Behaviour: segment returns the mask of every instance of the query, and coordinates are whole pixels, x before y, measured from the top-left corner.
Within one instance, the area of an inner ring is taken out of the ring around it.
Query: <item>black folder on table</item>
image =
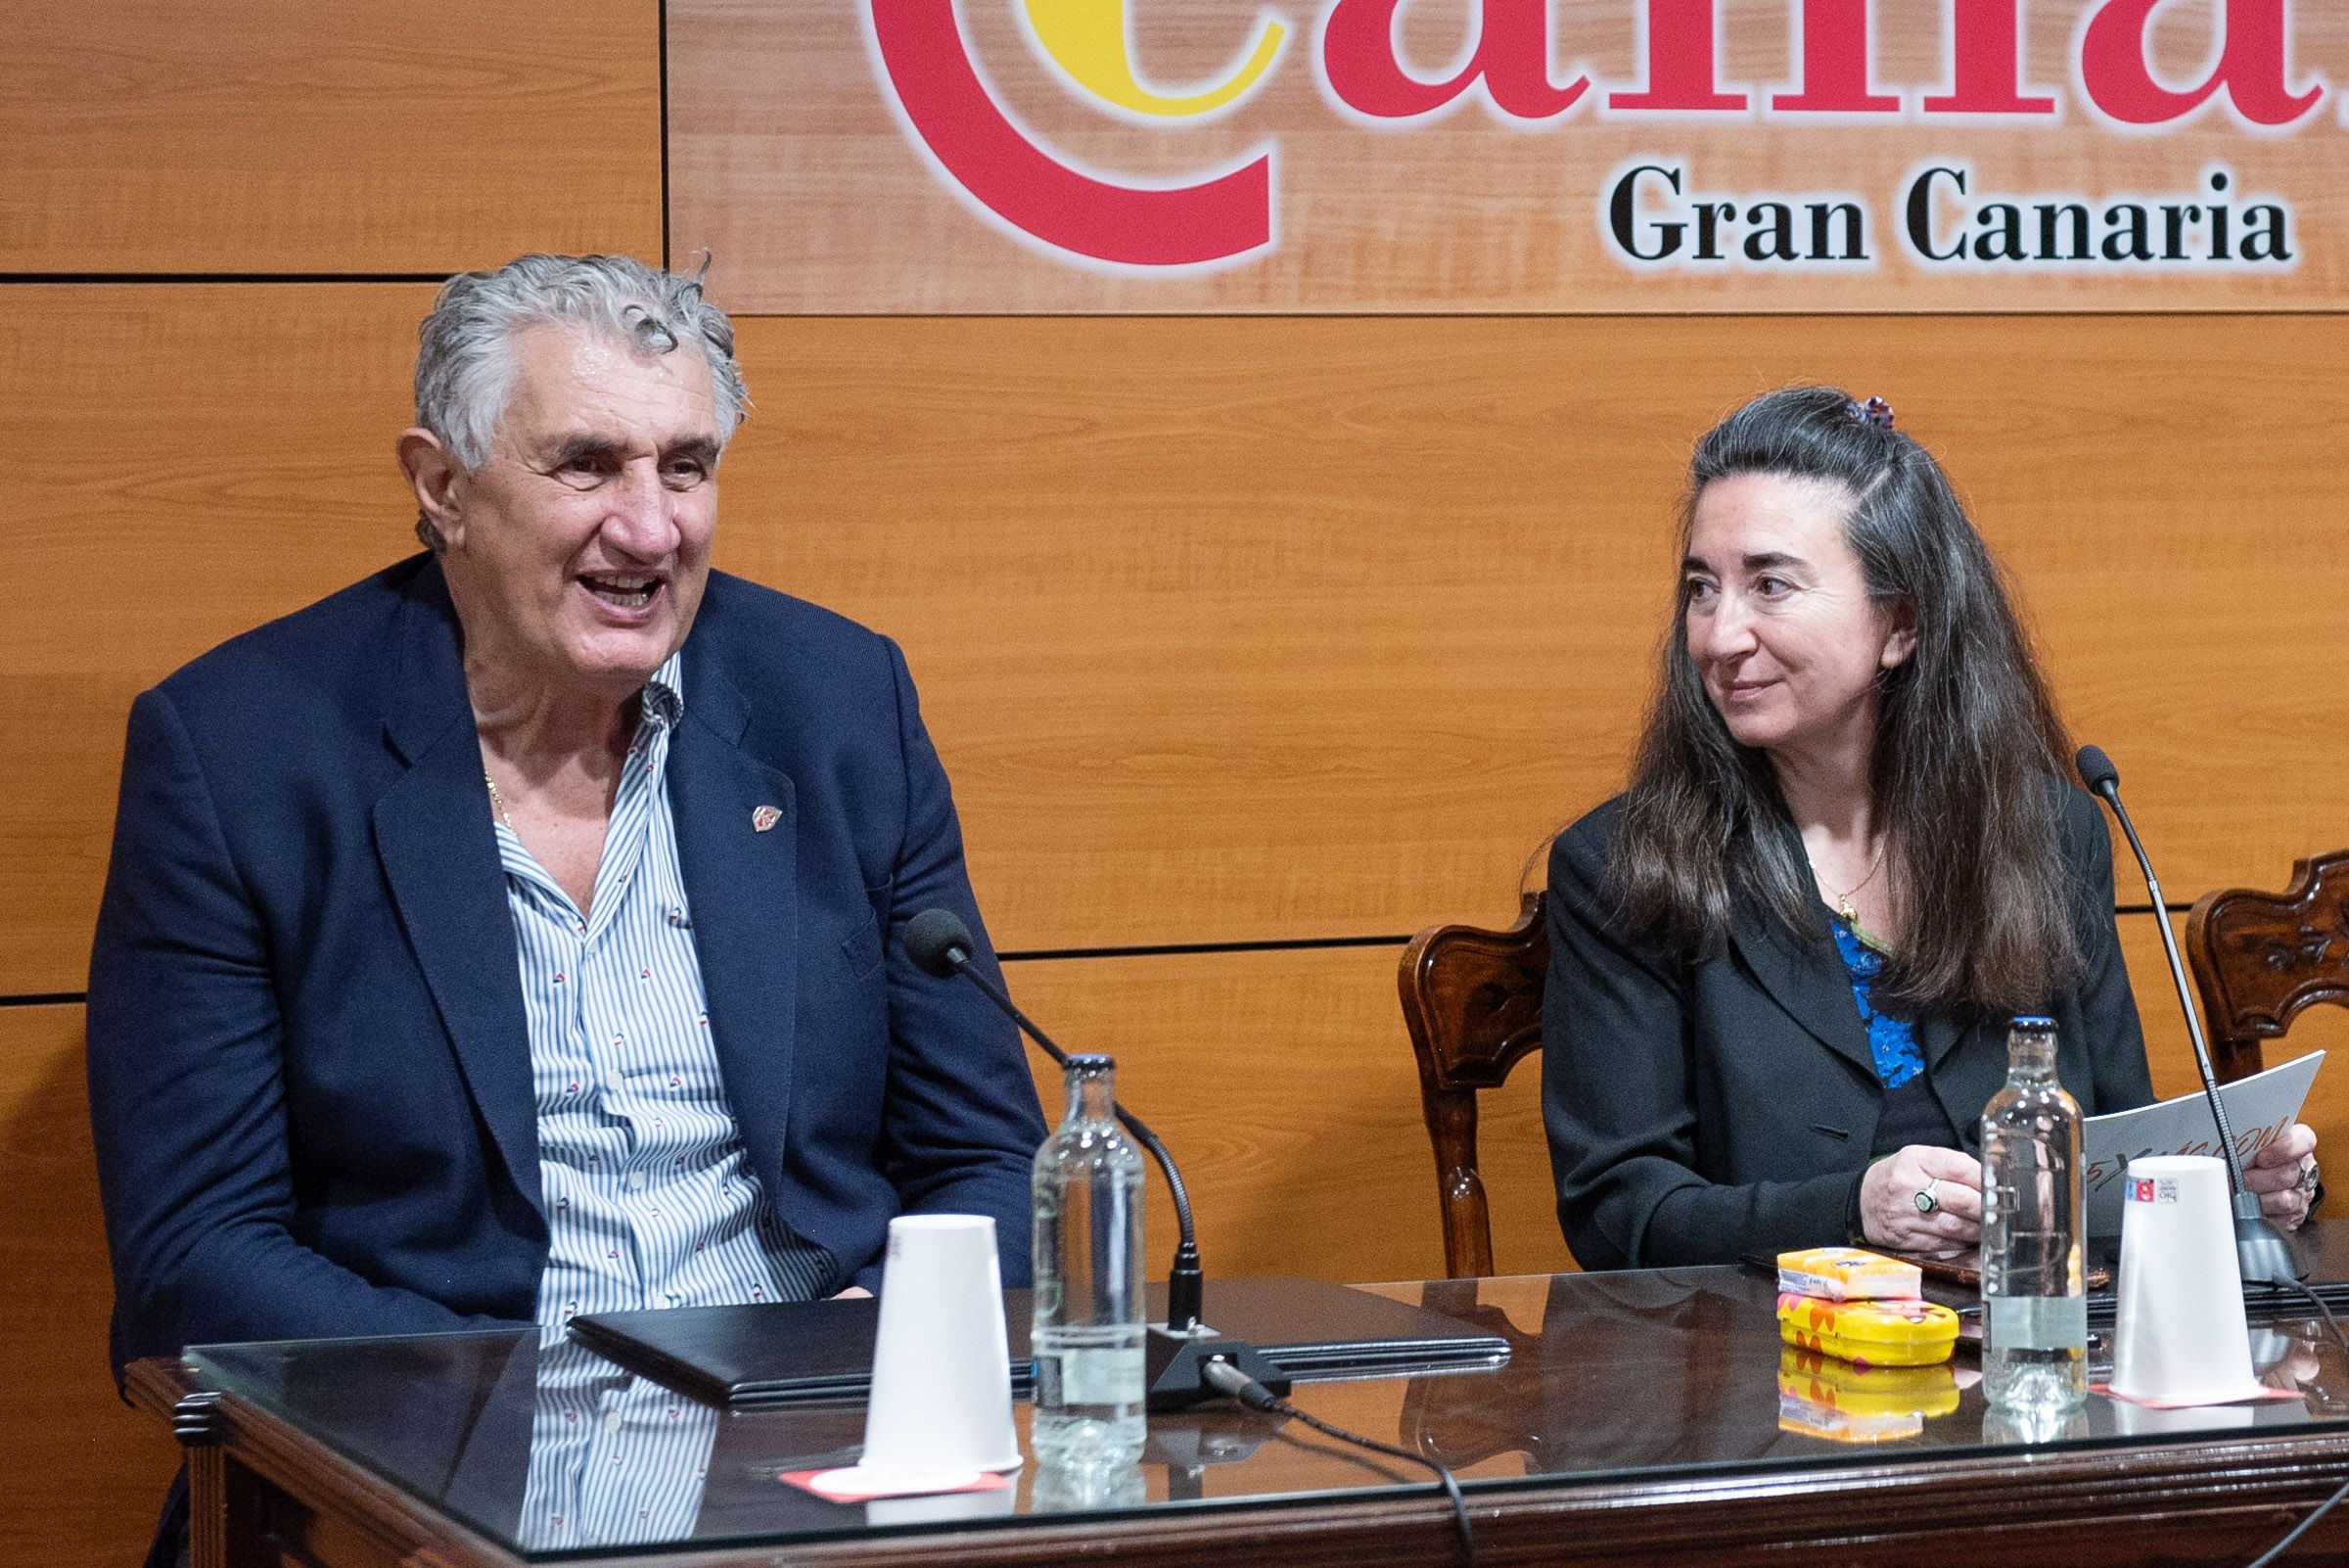
[[[596,1353],[641,1374],[713,1405],[746,1407],[861,1399],[868,1389],[878,1319],[878,1301],[856,1299],[597,1314],[574,1318],[569,1332]],[[1299,1278],[1264,1277],[1210,1281],[1205,1318],[1218,1333],[1250,1342],[1290,1377],[1301,1380],[1396,1375],[1499,1365],[1510,1354],[1504,1340],[1459,1320],[1363,1291]],[[1015,1394],[1027,1394],[1031,1378],[1028,1291],[1004,1293],[1010,1367]],[[1151,1318],[1165,1316],[1163,1286],[1149,1290]]]

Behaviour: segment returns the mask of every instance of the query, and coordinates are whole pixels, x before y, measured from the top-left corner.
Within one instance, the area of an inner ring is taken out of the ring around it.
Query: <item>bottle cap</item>
[[[2011,1027],[2018,1029],[2051,1030],[2056,1027],[2054,1019],[2050,1016],[2033,1014],[2015,1015],[2011,1020]]]
[[[1067,1056],[1065,1065],[1068,1070],[1095,1073],[1114,1069],[1115,1063],[1112,1057],[1103,1053],[1078,1053]]]

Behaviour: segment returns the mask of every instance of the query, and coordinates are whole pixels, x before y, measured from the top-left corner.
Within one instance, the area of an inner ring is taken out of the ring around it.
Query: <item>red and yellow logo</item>
[[[1636,40],[1636,79],[1602,83],[1585,67],[1562,67],[1575,41],[1560,38],[1556,0],[1459,0],[1464,37],[1456,62],[1432,75],[1407,66],[1397,44],[1405,0],[1322,0],[1307,51],[1320,99],[1335,115],[1364,125],[1406,126],[1472,100],[1496,122],[1547,130],[1580,115],[1668,123],[1919,124],[1952,128],[2057,124],[2068,102],[2105,133],[2162,132],[2222,112],[2245,133],[2296,131],[2329,93],[2327,84],[2291,65],[2292,0],[2210,0],[2208,56],[2185,80],[2155,69],[2152,33],[2165,0],[2078,0],[2067,54],[2070,93],[2030,81],[2025,60],[2026,0],[1942,0],[1940,82],[1884,86],[1873,79],[1879,23],[1875,0],[1790,0],[1782,22],[1793,79],[1778,90],[1722,79],[1724,0],[1626,0],[1621,23]],[[1230,264],[1266,252],[1276,240],[1275,148],[1269,138],[1227,165],[1157,182],[1088,168],[1031,134],[982,76],[955,0],[866,0],[870,49],[903,126],[945,182],[1017,236],[1073,259],[1148,271]],[[1178,93],[1147,85],[1134,67],[1129,0],[983,0],[1015,7],[1030,43],[1071,89],[1104,112],[1143,126],[1225,114],[1251,97],[1291,50],[1292,23],[1272,11],[1235,28],[1230,65],[1214,79]],[[1577,17],[1604,25],[1603,8],[1584,6]]]
[[[976,68],[954,0],[869,0],[872,40],[886,79],[909,130],[947,179],[1017,232],[1076,256],[1154,270],[1229,261],[1267,248],[1273,240],[1272,152],[1268,147],[1228,167],[1182,182],[1144,184],[1090,171],[1041,146],[994,96]],[[1161,95],[1140,82],[1129,56],[1125,0],[1020,0],[1032,38],[1074,84],[1115,110],[1142,117],[1186,118],[1216,113],[1237,103],[1262,79],[1281,51],[1287,30],[1277,22],[1264,21],[1243,63],[1221,82],[1185,96]]]

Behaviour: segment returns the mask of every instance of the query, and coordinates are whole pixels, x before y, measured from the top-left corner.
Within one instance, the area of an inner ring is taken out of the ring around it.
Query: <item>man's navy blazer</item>
[[[530,1320],[546,1253],[529,1044],[515,941],[460,657],[459,628],[438,565],[419,556],[199,658],[133,704],[113,854],[91,963],[88,1061],[96,1148],[116,1286],[115,1363],[194,1343],[450,1329],[475,1319]],[[946,778],[923,729],[903,658],[889,640],[813,606],[714,573],[682,655],[683,713],[667,762],[682,868],[716,1054],[753,1172],[784,1222],[831,1252],[845,1283],[877,1283],[887,1222],[900,1211],[991,1214],[1009,1285],[1028,1279],[1030,1161],[1045,1132],[1017,1034],[970,986],[922,974],[903,956],[898,934],[914,913],[944,905],[981,933]]]

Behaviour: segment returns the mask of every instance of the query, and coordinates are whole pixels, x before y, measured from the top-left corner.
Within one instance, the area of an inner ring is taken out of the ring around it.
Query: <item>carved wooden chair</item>
[[[1476,1092],[1500,1086],[1513,1067],[1541,1045],[1541,1007],[1548,958],[1548,941],[1541,893],[1527,893],[1518,922],[1503,932],[1454,924],[1432,927],[1418,933],[1405,947],[1398,973],[1401,1003],[1418,1063],[1423,1109],[1436,1163],[1447,1273],[1455,1279],[1492,1273],[1491,1216],[1478,1167]]]
[[[2262,1040],[2282,1037],[2296,1015],[2310,1005],[2326,1002],[2349,1006],[2349,850],[2295,861],[2291,882],[2280,895],[2241,889],[2215,891],[2197,899],[2188,918],[2186,946],[2208,1025],[2214,1067],[2221,1080],[2233,1080],[2262,1069]]]

